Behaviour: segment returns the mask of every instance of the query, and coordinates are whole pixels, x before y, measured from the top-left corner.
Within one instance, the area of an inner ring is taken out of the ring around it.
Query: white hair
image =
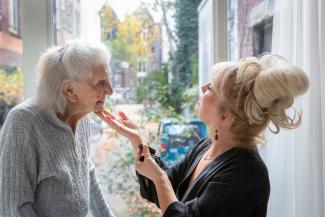
[[[64,80],[67,79],[78,81],[85,79],[88,74],[93,72],[94,67],[100,65],[104,65],[108,66],[110,58],[110,54],[107,49],[103,44],[93,44],[89,42],[78,40],[72,40],[61,46],[51,47],[41,55],[37,68],[38,78],[36,97],[37,104],[42,111],[54,111],[63,115],[68,105],[68,101],[62,90],[62,85]]]

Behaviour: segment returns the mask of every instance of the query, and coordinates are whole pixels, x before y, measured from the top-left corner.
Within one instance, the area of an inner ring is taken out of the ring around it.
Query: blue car
[[[200,140],[206,137],[206,127],[204,123],[200,119],[194,118],[195,119],[190,119],[185,122],[181,122],[176,120],[170,119],[165,120],[159,123],[158,135],[160,136],[160,143],[161,147],[160,154],[161,159],[165,161],[167,165],[171,166],[179,160],[183,158],[187,152],[191,150]]]

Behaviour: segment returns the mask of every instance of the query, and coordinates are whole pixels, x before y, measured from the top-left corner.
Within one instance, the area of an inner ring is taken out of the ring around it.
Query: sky
[[[145,2],[154,1],[152,0],[108,0],[109,5],[110,4],[120,20],[122,21],[127,13],[132,13],[135,9],[136,11],[137,7],[142,3],[140,2]],[[159,15],[152,12],[155,20],[159,19]]]
[[[108,0],[108,2],[112,7],[116,13],[119,19],[122,20],[123,20],[126,14],[129,13],[133,12],[140,4],[140,0]]]

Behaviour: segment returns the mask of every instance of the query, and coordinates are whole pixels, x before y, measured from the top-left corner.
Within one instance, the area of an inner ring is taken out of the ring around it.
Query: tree
[[[112,51],[112,66],[119,69],[122,61],[128,62],[131,70],[135,68],[137,61],[135,57],[139,55],[143,55],[144,50],[143,43],[140,38],[141,26],[141,22],[131,15],[127,15],[123,22],[119,23],[117,29],[117,37],[111,42],[110,47]]]
[[[155,0],[151,5],[155,10],[160,12],[162,16],[162,23],[166,29],[166,33],[169,44],[169,49],[170,51],[168,64],[172,73],[172,79],[168,86],[169,94],[170,97],[168,101],[178,114],[183,111],[182,105],[184,101],[183,92],[194,85],[198,83],[198,17],[197,8],[201,1],[202,0]],[[176,30],[173,30],[173,26],[170,21],[170,15],[174,15],[176,25],[175,26]],[[176,44],[176,52],[172,45]]]
[[[160,11],[162,15],[162,23],[166,30],[167,40],[168,40],[169,52],[169,59],[171,62],[174,58],[175,52],[175,46],[177,42],[176,34],[172,26],[173,20],[175,13],[175,2],[173,1],[167,0],[155,0],[153,7],[156,11]]]
[[[112,8],[109,4],[105,4],[100,11],[101,19],[101,37],[103,41],[109,41],[114,39],[115,37],[115,36],[119,22],[120,22],[116,14]]]
[[[18,68],[14,67],[5,67],[1,66],[0,69],[0,129],[7,115],[11,109],[13,107],[21,101],[23,97],[23,75],[22,71]]]
[[[198,17],[197,8],[201,1],[202,0],[176,0],[175,5],[175,14],[176,30],[177,42],[176,46],[175,59],[171,61],[173,78],[169,88],[170,92],[173,97],[170,100],[171,105],[177,113],[181,113],[183,110],[182,106],[184,99],[182,96],[184,91],[192,86],[197,83],[198,73]]]
[[[192,80],[193,74],[198,72],[193,70],[191,66],[194,59],[198,59],[198,17],[197,8],[201,1],[202,0],[176,0],[176,25],[178,41],[177,45],[176,58],[174,70],[175,78],[175,82],[183,88],[192,86]]]
[[[154,40],[159,40],[160,34],[160,30],[159,25],[155,23],[152,16],[149,10],[144,6],[146,5],[142,5],[133,13],[127,15],[123,21],[119,22],[113,22],[110,18],[114,20],[116,15],[113,10],[109,7],[102,10],[102,25],[104,29],[102,34],[106,35],[114,30],[114,36],[112,40],[108,41],[108,44],[112,53],[112,61],[111,63],[113,70],[120,71],[122,62],[128,62],[129,66],[129,70],[133,72],[138,72],[138,63],[143,60],[150,61],[152,57],[152,49]]]

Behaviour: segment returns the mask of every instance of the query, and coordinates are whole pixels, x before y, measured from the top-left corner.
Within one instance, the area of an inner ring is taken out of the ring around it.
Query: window
[[[6,118],[10,110],[23,99],[23,74],[21,69],[22,63],[22,38],[20,37],[21,33],[21,0],[1,0],[0,3],[0,68],[0,129]]]
[[[145,61],[139,61],[138,66],[138,72],[142,72],[146,73],[147,67],[147,62]]]
[[[143,72],[147,72],[147,62],[145,60],[143,63]]]
[[[270,52],[272,45],[272,32],[274,8],[274,0],[261,0],[251,1],[245,0],[241,1],[233,0],[227,0],[227,19],[228,41],[228,59],[236,61],[237,60],[249,56],[259,56],[266,52]]]
[[[3,14],[2,9],[2,1],[0,1],[0,32],[2,29],[3,21],[3,17],[2,12]]]
[[[9,31],[13,34],[20,36],[21,35],[20,26],[20,0],[9,0],[8,4],[9,8]]]
[[[81,24],[80,1],[68,0],[52,0],[52,12],[53,40],[53,44],[64,44],[65,42],[74,38],[79,38],[81,35]]]
[[[70,32],[72,32],[73,24],[73,3],[69,1],[65,1],[65,5],[66,4],[64,8],[66,8],[63,11],[63,25],[66,30]]]
[[[264,20],[260,23],[254,26],[253,30],[254,32],[254,46],[253,44],[254,50],[254,56],[258,56],[261,55],[266,52],[270,52],[271,51],[272,41],[273,18],[268,18],[270,19]]]

